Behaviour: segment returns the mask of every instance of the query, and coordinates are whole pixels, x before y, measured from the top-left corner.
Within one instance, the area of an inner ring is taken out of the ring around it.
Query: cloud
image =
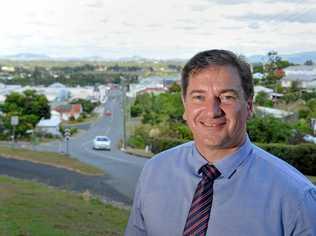
[[[85,6],[92,8],[102,8],[103,6],[103,2],[101,1],[96,1],[89,3],[85,4]]]
[[[300,23],[316,23],[316,8],[312,9],[310,9],[303,11],[299,12],[299,11],[294,12],[290,12],[284,11],[286,12],[270,13],[265,13],[261,14],[253,13],[248,13],[244,15],[234,17],[235,19],[245,21],[254,21],[275,22],[279,22]]]
[[[223,5],[235,5],[247,3],[254,3],[254,1],[252,0],[205,0],[209,2],[218,4]],[[262,0],[261,3],[291,3],[295,4],[298,3],[298,2],[291,0]],[[301,4],[306,3],[313,3],[313,0],[300,0],[299,3]]]
[[[248,27],[248,28],[253,29],[257,29],[261,26],[256,22],[253,22],[249,24]]]

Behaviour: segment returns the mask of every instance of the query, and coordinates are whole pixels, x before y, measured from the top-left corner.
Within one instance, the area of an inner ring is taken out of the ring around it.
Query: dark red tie
[[[216,178],[220,176],[220,172],[216,168],[215,166],[206,164],[200,168],[199,173],[202,173],[202,179],[199,183],[194,194],[190,210],[188,215],[183,233],[184,236],[202,236],[206,235],[210,213],[213,197],[213,183]]]

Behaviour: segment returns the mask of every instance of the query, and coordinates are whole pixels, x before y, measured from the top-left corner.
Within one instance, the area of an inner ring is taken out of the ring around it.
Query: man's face
[[[230,66],[211,66],[203,70],[197,72],[190,77],[185,98],[183,100],[185,110],[183,116],[191,130],[195,141],[198,148],[207,149],[224,149],[237,147],[243,143],[246,131],[246,122],[252,112],[252,97],[246,101],[241,84],[241,80],[236,69]]]

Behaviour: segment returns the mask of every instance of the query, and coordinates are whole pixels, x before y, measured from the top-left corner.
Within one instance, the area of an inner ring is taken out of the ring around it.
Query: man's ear
[[[182,95],[181,97],[184,109],[184,112],[182,116],[183,120],[185,120],[186,122],[187,119],[185,105],[185,99]]]
[[[252,117],[253,113],[253,97],[249,97],[247,101],[247,112],[248,114],[247,118],[248,120]]]
[[[183,120],[186,121],[187,119],[185,110],[182,116]]]

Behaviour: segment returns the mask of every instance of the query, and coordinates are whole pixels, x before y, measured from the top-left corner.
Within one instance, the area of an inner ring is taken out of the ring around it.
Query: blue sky
[[[246,55],[265,54],[270,50],[276,50],[281,54],[308,51],[316,51],[316,0],[263,0],[259,1],[241,0],[116,0],[31,0],[24,1],[16,0],[3,0],[0,9],[0,55],[7,55],[27,52],[32,53],[46,54],[55,57],[79,57],[98,56],[108,58],[116,58],[136,56],[151,58],[189,58],[198,51],[213,48],[219,48],[228,49]]]

